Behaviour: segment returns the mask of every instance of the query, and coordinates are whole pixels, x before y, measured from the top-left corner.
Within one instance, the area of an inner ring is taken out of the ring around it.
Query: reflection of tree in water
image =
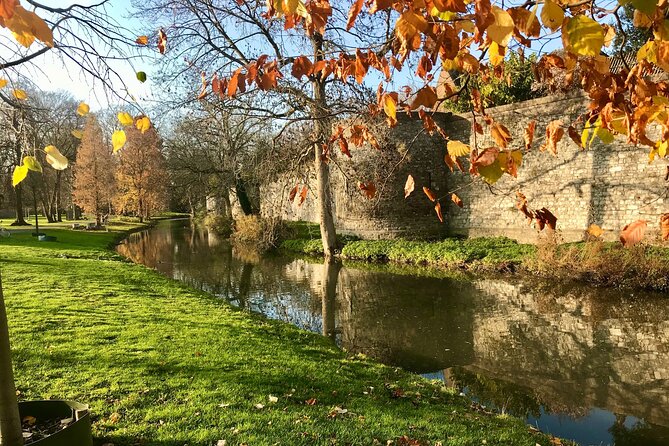
[[[449,369],[449,382],[461,391],[467,389],[469,395],[474,395],[479,402],[487,406],[492,406],[500,411],[521,417],[540,417],[542,402],[530,389],[514,383],[492,378],[481,374],[471,372],[461,367],[454,367]]]
[[[642,421],[637,422],[629,428],[625,424],[627,416],[616,414],[616,421],[609,430],[613,437],[615,446],[665,446],[669,444],[669,428],[666,427],[654,426]]]

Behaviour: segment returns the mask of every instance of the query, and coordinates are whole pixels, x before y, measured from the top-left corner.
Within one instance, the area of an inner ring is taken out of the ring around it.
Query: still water
[[[452,385],[491,410],[515,414],[543,431],[587,445],[669,445],[669,300],[664,295],[591,288],[586,285],[568,285],[513,278],[466,277],[425,269],[412,269],[393,266],[346,265],[333,271],[320,264],[278,256],[262,257],[235,249],[231,245],[184,219],[160,224],[152,229],[134,234],[117,249],[127,257],[242,307],[328,336],[348,351],[364,353],[381,361]]]

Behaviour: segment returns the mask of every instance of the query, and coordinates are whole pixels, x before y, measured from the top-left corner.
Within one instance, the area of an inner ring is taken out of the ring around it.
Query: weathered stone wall
[[[650,165],[648,161],[648,148],[628,145],[623,138],[617,138],[613,144],[604,145],[597,138],[589,151],[581,150],[566,134],[559,143],[557,156],[538,150],[545,140],[545,128],[550,121],[559,119],[567,124],[585,110],[587,100],[580,94],[556,95],[486,110],[495,120],[507,126],[513,137],[510,148],[523,148],[522,134],[530,120],[537,120],[535,139],[530,151],[526,152],[517,179],[505,175],[491,188],[481,182],[468,186],[472,179],[469,175],[455,173],[449,177],[449,189],[463,188],[457,192],[464,202],[463,210],[449,204],[448,216],[450,232],[472,236],[491,235],[503,235],[533,243],[537,238],[537,232],[527,226],[527,220],[515,208],[516,190],[526,195],[531,207],[536,209],[547,207],[558,219],[558,230],[566,241],[581,240],[585,230],[592,222],[607,230],[606,237],[614,240],[623,226],[639,219],[649,220],[649,229],[657,233],[660,214],[669,212],[668,185],[664,180],[667,162],[657,159]],[[475,144],[471,128],[457,123],[446,128],[450,137]],[[477,136],[477,146],[483,148],[496,145],[487,134]]]
[[[588,225],[594,223],[604,228],[607,239],[615,239],[623,226],[639,219],[649,220],[650,240],[658,233],[659,215],[669,211],[669,184],[663,180],[668,161],[659,159],[649,165],[647,148],[630,146],[621,137],[608,146],[596,139],[590,150],[583,151],[566,135],[559,142],[557,155],[538,150],[545,139],[545,128],[550,121],[559,119],[568,124],[585,110],[586,100],[581,94],[557,95],[489,109],[488,114],[508,127],[513,137],[510,148],[523,148],[524,129],[531,120],[537,120],[537,129],[531,150],[526,152],[517,179],[505,174],[492,188],[466,173],[450,173],[444,163],[445,145],[439,136],[418,135],[422,127],[419,120],[403,117],[396,128],[388,130],[387,145],[381,152],[368,148],[352,149],[353,159],[338,156],[332,167],[334,204],[338,229],[367,238],[390,238],[398,236],[437,236],[446,232],[471,236],[504,235],[526,242],[536,242],[538,234],[515,207],[516,191],[524,193],[533,209],[546,207],[558,217],[558,230],[565,241],[581,240]],[[302,175],[309,180],[309,199],[300,207],[287,201],[288,193],[298,180],[297,176],[287,176],[278,182],[264,186],[261,195],[264,199],[263,212],[294,220],[319,221],[315,205],[315,176],[311,170]],[[451,137],[483,148],[496,145],[488,135],[472,135],[470,115],[437,114],[437,121]],[[441,197],[446,223],[440,224],[430,203],[420,190],[427,185]],[[367,200],[356,186],[358,181],[376,183],[380,195],[374,200]],[[416,191],[405,201],[402,187],[409,173],[416,179]],[[451,203],[449,191],[455,191],[464,202],[462,210]]]
[[[448,175],[443,163],[444,148],[443,139],[430,137],[422,131],[421,120],[400,116],[398,126],[392,129],[381,128],[385,134],[378,135],[383,149],[377,150],[370,147],[351,148],[351,159],[338,153],[330,165],[335,217],[338,231],[342,233],[353,233],[365,238],[422,237],[444,236],[448,226],[439,222],[433,208],[421,190],[422,186],[428,186],[438,194],[445,194]],[[278,215],[285,219],[317,222],[319,217],[316,205],[316,178],[310,163],[299,175],[284,175],[279,181],[261,186],[261,212],[265,215]],[[309,191],[308,199],[300,206],[287,200],[289,193],[296,183],[304,184],[308,179]],[[373,182],[377,188],[377,196],[369,200],[358,187],[358,182]],[[417,191],[404,200],[404,185],[409,173],[415,177]],[[452,118],[446,114],[438,114],[435,119],[443,126]]]

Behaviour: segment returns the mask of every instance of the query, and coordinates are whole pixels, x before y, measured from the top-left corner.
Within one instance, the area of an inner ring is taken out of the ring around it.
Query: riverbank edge
[[[134,232],[146,230],[152,223],[116,230],[109,240],[109,235],[99,238],[100,233],[80,233],[64,229],[53,229],[61,243],[51,255],[44,256],[43,249],[52,250],[54,245],[38,244],[23,235],[28,242],[22,247],[12,240],[12,246],[21,248],[5,254],[0,263],[17,262],[12,265],[5,265],[5,285],[10,288],[16,288],[19,278],[32,270],[45,259],[57,268],[39,270],[40,279],[50,284],[49,295],[53,296],[77,294],[73,289],[67,289],[82,281],[91,282],[91,277],[85,272],[93,269],[106,270],[110,265],[119,270],[115,278],[110,275],[105,287],[125,287],[124,278],[127,274],[133,276],[131,291],[138,297],[137,292],[142,288],[150,292],[152,301],[157,298],[156,287],[164,288],[167,293],[162,293],[161,299],[177,300],[181,297],[192,302],[200,298],[203,306],[221,309],[220,318],[242,319],[247,331],[244,338],[259,338],[261,345],[274,343],[281,346],[281,350],[294,349],[294,340],[303,343],[307,351],[304,356],[318,350],[318,357],[333,356],[335,360],[316,363],[305,362],[304,367],[310,369],[316,380],[331,380],[341,372],[345,372],[342,378],[351,381],[342,391],[353,387],[360,389],[359,395],[348,395],[347,407],[354,408],[358,399],[373,398],[376,402],[370,414],[384,417],[383,426],[390,420],[390,424],[404,425],[411,420],[416,423],[415,414],[425,408],[449,415],[452,424],[445,423],[445,418],[440,415],[429,416],[427,420],[420,422],[419,432],[411,433],[411,426],[404,436],[388,431],[386,437],[381,436],[384,445],[389,437],[393,442],[387,444],[406,444],[414,438],[426,438],[425,442],[417,440],[416,444],[441,444],[434,438],[450,438],[444,432],[461,431],[463,423],[467,426],[464,432],[473,432],[462,444],[479,444],[486,438],[504,438],[507,444],[552,444],[549,437],[528,429],[522,420],[505,415],[500,416],[483,413],[469,407],[467,400],[438,384],[389,366],[385,366],[361,356],[348,354],[319,335],[301,330],[287,323],[267,319],[261,315],[245,313],[207,293],[199,291],[178,281],[165,277],[149,268],[128,262],[118,262],[118,258],[112,250],[114,246]],[[135,432],[135,438],[151,439],[152,430],[162,425],[163,421],[146,423],[146,430],[128,416],[130,412],[119,418],[116,405],[109,407],[108,401],[101,402],[102,406],[86,397],[73,396],[92,404],[93,411],[97,413],[96,444],[110,440],[117,444],[134,444],[131,432]],[[338,435],[345,436],[336,425],[350,420],[352,425],[342,429],[360,430],[356,435],[364,438],[364,425],[356,427],[360,422],[349,416],[347,411],[332,404],[330,400],[342,399],[334,392],[330,395],[319,396],[318,401],[304,403],[298,399],[281,396],[282,400],[289,399],[297,406],[299,412],[310,411],[318,412],[326,420],[325,425],[318,428],[312,434],[323,439]],[[80,256],[70,257],[56,253],[75,250],[79,247],[62,241],[69,239],[65,235],[86,241],[79,246],[94,247],[96,253],[90,259],[82,249]],[[32,297],[29,289],[20,296],[10,290],[7,294],[8,300],[14,302],[20,298],[24,307],[33,299],[43,299],[36,290]],[[40,380],[40,386],[49,386],[38,376],[28,378],[24,376],[19,384],[25,397],[49,397],[49,393],[32,394],[25,384],[32,379]],[[18,365],[19,370],[28,373],[20,359],[26,347],[12,335],[13,346],[20,351]],[[249,403],[246,411],[253,417],[264,418],[262,404],[253,405]],[[275,369],[269,362],[277,355],[276,351],[264,352],[259,353],[268,369]],[[282,432],[252,444],[270,444],[277,438],[298,432]],[[183,360],[195,362],[198,358],[208,356],[207,352],[185,355]],[[68,270],[71,279],[65,283],[57,270]],[[195,441],[196,445],[209,445],[218,441],[213,437],[205,441]],[[374,397],[362,396],[364,388],[378,393]],[[189,438],[185,429],[179,437],[179,445]],[[242,351],[248,350],[239,344],[233,344],[232,349]],[[96,252],[106,249],[108,256],[100,258]],[[91,389],[76,389],[84,394],[95,394]],[[353,362],[359,372],[359,376],[349,369]],[[268,388],[275,384],[272,379],[265,383]],[[84,269],[82,262],[91,262],[90,267]],[[58,389],[51,389],[51,392],[64,392],[57,384]],[[141,345],[132,344],[132,349],[141,349]],[[132,423],[127,433],[125,423]],[[77,268],[71,268],[72,262],[77,262]],[[370,381],[370,376],[376,376],[375,381]],[[28,344],[34,343],[36,339],[30,339]],[[38,304],[32,311],[41,308]],[[166,318],[169,312],[160,316]],[[217,365],[227,367],[223,362]],[[189,419],[189,427],[194,422]],[[384,432],[379,427],[374,430]],[[79,369],[77,376],[83,373]],[[52,375],[58,370],[51,370]],[[133,393],[133,400],[138,398]],[[121,350],[114,354],[122,354]]]
[[[628,248],[617,242],[605,242],[600,240],[572,243],[559,243],[547,237],[536,245],[522,244],[505,237],[484,237],[465,239],[457,238],[429,241],[398,239],[376,240],[359,240],[344,236],[340,241],[339,259],[380,264],[386,263],[433,267],[454,271],[465,271],[473,273],[522,274],[553,280],[587,283],[598,286],[665,292],[669,290],[669,248],[644,244]],[[304,236],[304,230],[300,237],[283,240],[277,248],[283,253],[322,257],[323,250],[320,238]]]

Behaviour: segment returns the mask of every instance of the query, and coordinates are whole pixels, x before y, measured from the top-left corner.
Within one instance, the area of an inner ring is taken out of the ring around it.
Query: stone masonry
[[[647,148],[631,146],[621,136],[607,146],[596,139],[589,150],[582,150],[566,134],[559,143],[557,156],[538,150],[545,138],[545,127],[553,120],[562,120],[566,126],[585,110],[587,101],[579,92],[567,95],[555,95],[489,109],[487,113],[508,127],[513,137],[509,147],[523,149],[523,130],[532,119],[538,121],[532,149],[525,153],[517,179],[505,174],[493,187],[466,174],[449,171],[443,161],[445,145],[439,136],[430,137],[421,132],[422,126],[418,118],[402,117],[396,128],[388,130],[385,147],[379,152],[370,148],[351,149],[353,158],[338,157],[336,164],[331,166],[334,201],[338,231],[368,238],[378,238],[442,236],[445,232],[471,236],[505,235],[525,242],[536,242],[538,233],[515,208],[516,190],[525,194],[532,209],[547,208],[556,215],[559,235],[566,241],[581,240],[588,225],[595,223],[603,228],[607,239],[616,239],[621,228],[638,219],[649,220],[649,239],[657,238],[660,214],[669,212],[669,184],[664,178],[668,163],[660,158],[649,164]],[[297,181],[294,175],[264,186],[262,212],[293,220],[319,221],[314,204],[314,175],[307,170],[303,177],[310,178],[310,194],[307,202],[300,207],[287,201],[288,193]],[[451,138],[484,148],[496,145],[488,135],[472,135],[471,116],[437,113],[436,120]],[[423,186],[431,187],[442,200],[445,223],[441,224],[437,218],[432,204],[421,191]],[[357,181],[374,182],[380,193],[370,201],[357,189]],[[416,179],[416,191],[405,201],[403,189],[408,173]],[[450,202],[450,191],[455,191],[465,204],[462,209]]]

